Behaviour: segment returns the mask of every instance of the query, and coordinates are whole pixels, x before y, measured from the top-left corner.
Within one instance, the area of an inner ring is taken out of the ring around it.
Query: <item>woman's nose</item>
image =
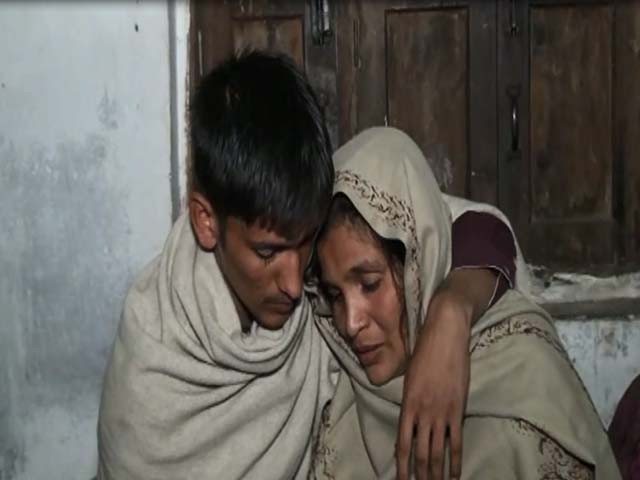
[[[364,310],[358,305],[353,303],[347,305],[346,318],[346,332],[349,338],[355,338],[360,331],[366,326],[366,316]]]

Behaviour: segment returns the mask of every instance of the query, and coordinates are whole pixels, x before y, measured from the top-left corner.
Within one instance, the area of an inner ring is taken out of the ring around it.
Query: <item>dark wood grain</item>
[[[616,196],[614,196],[615,212],[623,224],[620,237],[621,263],[640,264],[640,1],[624,3],[618,6],[615,17],[616,23],[615,72],[615,108],[616,120],[614,158],[618,180],[614,184]]]
[[[411,136],[422,149],[444,191],[461,196],[467,195],[468,145],[468,84],[467,46],[468,38],[468,18],[466,8],[419,11],[391,11],[386,16],[386,50],[388,123],[403,130]]]
[[[530,29],[530,112],[531,132],[530,159],[532,179],[531,214],[533,221],[556,219],[571,221],[578,219],[608,218],[611,214],[612,172],[612,39],[612,8],[605,6],[536,8],[531,11]]]
[[[190,36],[191,80],[192,86],[198,82],[200,67],[204,74],[233,52],[245,48],[266,49],[286,54],[304,68],[324,110],[328,127],[334,146],[338,143],[338,129],[337,125],[338,107],[336,88],[336,59],[335,36],[330,34],[322,45],[315,44],[312,39],[310,3],[296,0],[256,0],[249,2],[238,0],[227,1],[219,0],[202,1],[191,3],[192,18]],[[331,8],[331,27],[335,30],[335,9]]]
[[[282,52],[294,59],[298,65],[304,66],[304,54],[303,21],[302,17],[284,18],[255,18],[245,19],[241,17],[233,20],[232,25],[233,48],[237,51],[248,48],[254,48]]]
[[[469,73],[468,88],[469,144],[468,197],[474,200],[497,205],[498,199],[498,186],[497,101],[497,16],[497,2],[469,2],[469,48],[468,69]]]
[[[640,19],[640,1],[586,0],[476,0],[346,0],[330,2],[332,33],[321,46],[312,42],[312,2],[285,0],[226,1],[192,2],[192,29],[199,31],[205,71],[233,50],[246,45],[273,48],[289,53],[305,68],[325,110],[335,147],[365,128],[386,123],[406,130],[423,149],[449,192],[497,205],[509,216],[528,261],[557,270],[625,272],[640,264]],[[513,149],[511,119],[514,104],[518,112],[519,137]],[[197,81],[198,58],[191,52],[190,86]],[[519,26],[516,35],[508,33],[512,19]],[[197,45],[192,31],[190,49]]]

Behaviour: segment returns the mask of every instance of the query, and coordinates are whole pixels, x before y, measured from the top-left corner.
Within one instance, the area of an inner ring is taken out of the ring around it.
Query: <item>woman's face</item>
[[[348,222],[342,222],[326,231],[318,245],[318,252],[321,270],[323,288],[330,303],[335,326],[357,356],[369,379],[374,385],[380,385],[405,372],[407,361],[403,321],[404,303],[396,285],[392,265],[376,240]]]

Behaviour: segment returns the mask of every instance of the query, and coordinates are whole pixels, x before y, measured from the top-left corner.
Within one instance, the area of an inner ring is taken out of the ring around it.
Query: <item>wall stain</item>
[[[115,99],[110,99],[108,92],[105,88],[103,96],[98,106],[98,119],[103,126],[108,130],[114,130],[118,128],[117,116],[118,112],[118,105]]]
[[[5,449],[2,444],[2,440],[0,440],[0,480],[12,480],[16,475],[16,474],[22,470],[25,462],[24,454],[21,449],[14,447]]]
[[[10,140],[0,142],[0,158],[4,159],[0,181],[0,202],[9,208],[0,209],[0,251],[0,303],[3,317],[0,325],[0,480],[11,480],[33,460],[25,450],[24,425],[33,413],[58,405],[68,408],[81,396],[86,399],[87,392],[98,392],[109,350],[116,328],[128,281],[131,277],[128,245],[130,228],[126,211],[127,193],[109,177],[108,163],[112,160],[109,141],[102,135],[90,134],[80,141],[60,141],[53,149],[38,143],[18,147]],[[59,432],[46,432],[62,440],[74,427],[67,425]]]
[[[628,356],[628,346],[624,340],[619,340],[613,327],[603,327],[596,340],[597,345],[601,351],[602,355],[605,357],[616,359],[620,355],[625,357]]]

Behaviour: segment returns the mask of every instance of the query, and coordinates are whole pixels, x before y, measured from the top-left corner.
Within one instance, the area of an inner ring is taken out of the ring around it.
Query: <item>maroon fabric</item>
[[[516,269],[515,261],[516,251],[514,238],[508,226],[496,217],[488,213],[476,212],[466,212],[452,223],[452,269],[461,268],[490,268],[499,272],[497,290],[491,302],[491,306],[514,284]]]
[[[610,441],[621,471],[624,480],[640,480],[640,375],[630,385],[623,396],[618,405],[608,431]]]

